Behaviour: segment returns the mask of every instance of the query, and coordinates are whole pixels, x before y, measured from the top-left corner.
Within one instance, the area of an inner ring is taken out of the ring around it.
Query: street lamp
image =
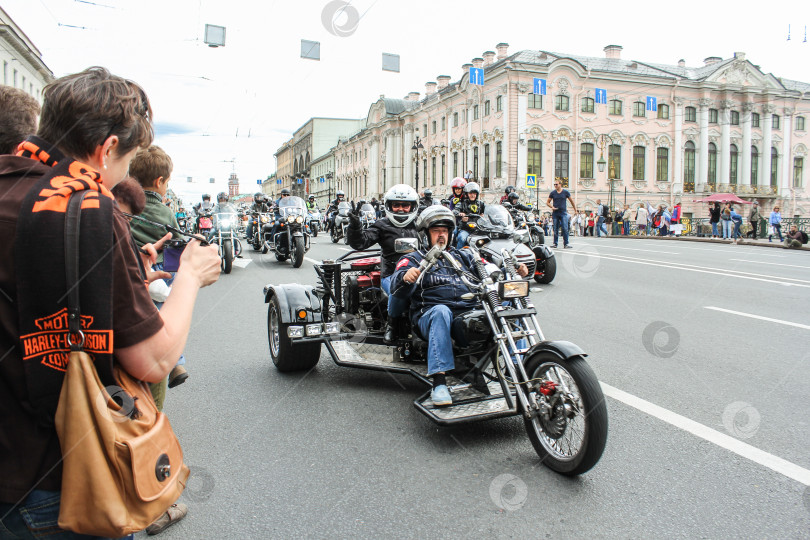
[[[416,191],[419,192],[419,150],[424,148],[421,141],[420,137],[417,135],[414,143],[412,147],[412,150],[416,151],[415,177]]]

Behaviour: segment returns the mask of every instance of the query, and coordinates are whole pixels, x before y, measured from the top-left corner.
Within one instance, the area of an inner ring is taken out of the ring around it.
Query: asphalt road
[[[810,258],[807,253],[728,245],[573,238],[574,250],[557,250],[558,278],[532,295],[547,338],[571,340],[585,349],[607,395],[610,427],[607,450],[595,468],[579,478],[563,478],[540,465],[519,418],[510,418],[453,428],[438,428],[413,408],[412,402],[425,388],[412,378],[337,367],[326,354],[312,372],[290,375],[278,373],[269,358],[263,286],[268,283],[315,283],[311,260],[299,269],[246,249],[245,264],[200,293],[186,355],[190,379],[168,393],[166,408],[193,474],[182,500],[190,507],[188,518],[160,535],[165,538],[514,538],[808,538],[810,534],[810,306]],[[311,259],[333,258],[346,252],[322,235],[306,256]]]

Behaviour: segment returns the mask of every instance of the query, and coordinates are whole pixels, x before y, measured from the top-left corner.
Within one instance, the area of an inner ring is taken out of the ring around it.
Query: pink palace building
[[[487,201],[499,197],[506,185],[517,185],[523,199],[545,201],[554,179],[560,179],[581,209],[595,208],[597,198],[619,205],[683,203],[684,216],[707,217],[706,207],[692,201],[715,192],[734,192],[746,200],[759,200],[764,213],[781,204],[783,216],[810,216],[805,164],[808,152],[807,117],[810,110],[810,84],[780,78],[764,72],[739,51],[730,58],[707,57],[701,67],[687,67],[683,60],[672,65],[621,59],[622,46],[605,46],[604,57],[589,57],[530,49],[508,54],[508,44],[502,43],[461,67],[459,80],[445,74],[426,84],[424,98],[414,91],[401,100],[382,97],[370,107],[363,129],[333,147],[336,188],[345,190],[350,198],[381,196],[389,186],[403,182],[433,189],[434,196],[449,193],[448,182],[469,170],[485,191]]]

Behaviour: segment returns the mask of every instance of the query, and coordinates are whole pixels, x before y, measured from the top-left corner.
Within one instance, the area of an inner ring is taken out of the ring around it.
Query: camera
[[[164,261],[163,263],[164,267],[164,271],[173,273],[178,271],[180,263],[180,258],[187,244],[187,241],[183,239],[173,239],[165,244],[163,251]]]

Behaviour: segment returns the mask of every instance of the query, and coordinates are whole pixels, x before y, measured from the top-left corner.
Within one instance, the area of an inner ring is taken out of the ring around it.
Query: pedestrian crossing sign
[[[526,177],[526,187],[529,188],[533,188],[537,187],[536,179],[536,175],[534,174],[527,174]]]

